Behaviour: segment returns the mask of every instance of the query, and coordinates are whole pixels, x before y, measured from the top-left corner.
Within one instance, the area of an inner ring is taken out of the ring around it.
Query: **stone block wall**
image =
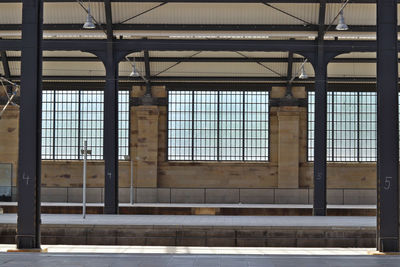
[[[18,145],[19,123],[19,108],[16,106],[8,106],[7,110],[0,119],[0,163],[9,163],[13,165],[12,172],[12,185],[15,186],[16,184],[17,171],[18,157]],[[0,105],[0,111],[4,107]]]
[[[270,108],[270,162],[183,162],[167,160],[167,106],[137,106],[131,108],[130,143],[130,151],[133,167],[135,201],[145,203],[250,203],[254,204],[275,203],[311,204],[313,197],[313,162],[307,162],[307,107],[279,106]],[[372,163],[328,163],[328,204],[374,204],[376,199],[376,165]],[[82,198],[82,161],[42,161],[42,201],[73,202],[80,202]],[[18,107],[9,107],[0,123],[0,162],[13,163],[14,168],[13,183],[14,200],[17,194],[15,189],[18,157]],[[104,190],[104,163],[100,161],[90,161],[87,168],[88,202],[102,202]],[[131,161],[120,161],[119,170],[120,202],[129,202]],[[273,88],[270,94],[271,99],[284,97],[285,88]],[[153,87],[153,97],[166,97],[167,93],[164,87]],[[141,97],[145,91],[145,87],[134,87],[131,92],[131,97]],[[297,98],[306,98],[305,88],[293,88],[293,95]]]

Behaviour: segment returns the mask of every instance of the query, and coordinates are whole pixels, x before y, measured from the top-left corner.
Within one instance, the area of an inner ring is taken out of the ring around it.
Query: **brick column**
[[[138,106],[134,108],[137,121],[137,149],[134,160],[135,161],[136,171],[135,183],[136,187],[148,187],[157,188],[158,149],[158,131],[159,111],[157,106]]]
[[[284,106],[279,108],[277,113],[278,119],[279,136],[278,145],[278,188],[299,188],[299,134],[300,114],[299,107],[293,106]]]

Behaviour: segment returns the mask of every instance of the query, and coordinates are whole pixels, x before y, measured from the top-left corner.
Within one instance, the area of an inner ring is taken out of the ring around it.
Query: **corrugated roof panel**
[[[72,80],[74,81],[68,80],[53,80],[49,79],[44,81],[47,82],[64,83],[65,85],[65,89],[69,89],[69,83],[79,82],[83,82],[88,84],[93,83],[100,83],[104,82],[104,79],[94,80],[83,80],[85,79],[79,80]],[[93,90],[101,90],[105,89],[102,87],[98,87],[100,88],[93,88]]]
[[[346,24],[348,24],[350,28],[352,25],[376,25],[376,4],[356,4],[350,3],[343,9]],[[328,4],[327,6],[325,24],[329,25],[333,21],[333,26],[332,31],[338,22],[337,18],[334,22],[333,20],[338,14],[342,4]]]
[[[20,69],[21,63],[18,61],[11,61],[10,60],[9,65],[11,76],[19,76],[20,74]]]
[[[159,75],[160,76],[192,76],[196,77],[207,76],[236,76],[241,77],[254,76],[261,77],[259,76],[272,77],[279,77],[279,74],[286,77],[287,63],[262,63],[267,67],[263,67],[256,63],[195,63],[183,62],[171,68]],[[159,63],[152,63],[151,66],[152,75],[154,75],[174,65],[175,64],[161,62]]]
[[[21,51],[7,51],[7,56],[12,57],[20,57],[21,55]]]
[[[104,65],[100,62],[43,62],[43,75],[46,76],[105,76],[105,70]]]
[[[90,53],[78,51],[43,51],[43,56],[46,57],[96,57],[95,55]]]
[[[233,57],[241,58],[244,57],[235,52],[228,52],[220,51],[216,52],[210,51],[202,51],[197,55],[198,51],[185,51],[181,52],[177,51],[150,51],[150,57],[178,57],[187,58],[192,56],[195,57],[214,57],[218,58]],[[242,54],[250,58],[268,57],[279,58],[286,58],[288,53],[286,52],[242,52],[238,51]]]
[[[22,3],[0,3],[0,24],[21,24],[22,22]]]
[[[263,4],[251,3],[169,3],[128,21],[126,23],[152,23],[189,24],[304,24],[301,21],[276,10]],[[124,3],[118,2],[112,3],[113,19],[113,23],[118,23],[159,5],[159,3]],[[318,17],[318,4],[271,4],[274,6],[311,23],[317,23]]]
[[[44,17],[43,19],[45,24],[75,24],[84,23],[86,19],[87,15],[84,9],[80,6],[78,2],[71,2],[67,3],[44,3]],[[105,18],[104,3],[100,2],[90,2],[91,9],[91,13],[93,17],[97,22],[101,23],[105,23]],[[83,4],[87,9],[88,5],[88,2],[83,2]]]
[[[374,52],[351,52],[353,53],[348,53],[337,56],[336,58],[376,58],[376,53]]]
[[[331,63],[329,64],[328,65],[328,77],[360,77],[367,78],[376,77],[376,64],[374,63],[345,63],[347,64],[339,63]]]
[[[143,52],[134,52],[136,53],[132,53],[126,56],[130,57],[143,57]],[[150,53],[151,53],[153,52],[150,52],[149,51],[150,56],[152,55]]]

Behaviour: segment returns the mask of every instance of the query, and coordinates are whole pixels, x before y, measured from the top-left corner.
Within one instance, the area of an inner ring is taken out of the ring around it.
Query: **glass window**
[[[168,160],[213,161],[267,161],[269,154],[268,148],[269,112],[269,93],[260,91],[168,91]]]
[[[103,159],[103,136],[104,122],[103,118],[104,104],[104,95],[103,91],[97,90],[43,90],[42,107],[42,159],[67,160],[78,160],[83,158],[79,151],[83,148],[83,142],[87,139],[88,147],[92,153],[88,155],[88,159],[93,160],[99,160]],[[118,115],[119,119],[118,131],[119,145],[119,159],[124,159],[124,155],[129,155],[129,91],[119,91]]]
[[[327,99],[327,160],[341,162],[353,161],[357,162],[366,161],[376,161],[376,92],[328,92]],[[314,138],[315,104],[315,92],[308,92],[308,161],[314,161]]]

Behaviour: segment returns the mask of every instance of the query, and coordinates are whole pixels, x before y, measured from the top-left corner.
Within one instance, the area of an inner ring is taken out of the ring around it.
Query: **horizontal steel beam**
[[[230,31],[234,32],[239,31],[245,31],[249,32],[254,31],[264,31],[281,32],[279,31],[301,32],[318,31],[318,25],[307,25],[305,26],[301,24],[295,25],[284,25],[262,24],[184,24],[113,24],[113,30],[149,31]],[[82,30],[82,24],[44,24],[42,29],[49,31],[73,31]],[[372,25],[352,25],[347,32],[376,32],[376,26]],[[0,31],[17,31],[21,29],[21,24],[0,24]],[[102,24],[101,28],[106,28],[107,24]],[[334,32],[334,27],[330,29]],[[329,25],[325,25],[326,29]]]
[[[176,3],[232,3],[230,4],[239,3],[259,3],[261,2],[274,4],[284,3],[297,4],[295,3],[304,4],[318,4],[320,0],[265,0],[261,1],[253,0],[170,0],[166,1],[146,0],[111,0],[111,2],[116,3],[120,2],[123,3],[159,3],[163,2]],[[351,3],[362,4],[375,4],[377,0],[352,0]],[[49,3],[57,3],[72,2],[76,2],[76,0],[45,0],[42,2]],[[0,3],[21,3],[21,0],[0,0]],[[327,0],[326,3],[342,3],[342,0]],[[103,2],[98,0],[93,1],[94,2]]]
[[[216,87],[231,88],[242,84],[247,87],[245,88],[259,86],[285,86],[287,82],[283,81],[281,82],[271,82],[267,83],[263,82],[248,82],[244,83],[228,82],[189,82],[191,83],[183,82],[156,82],[152,83],[154,86],[161,85],[180,87],[187,89],[189,84],[191,88],[203,88]],[[105,82],[70,81],[68,82],[46,81],[43,84],[43,90],[94,90],[92,89],[100,90],[104,90]],[[336,82],[328,84],[328,91],[376,91],[376,83],[344,83]],[[119,82],[118,85],[119,90],[130,90],[133,85],[144,85],[145,81],[139,81]],[[310,91],[314,91],[314,82],[295,82],[292,86],[305,86]]]
[[[261,2],[268,3],[293,3],[306,4],[304,3],[318,4],[320,0],[262,0],[264,1],[256,0],[169,0],[165,2],[174,3],[263,3]],[[112,3],[120,2],[143,3],[156,3],[163,2],[165,1],[147,0],[111,0]],[[351,3],[368,4],[375,4],[377,0],[352,0]],[[58,3],[59,2],[76,2],[76,0],[44,0],[44,2]],[[22,0],[1,0],[0,3],[20,3]],[[342,0],[327,0],[326,3],[342,3]],[[91,2],[101,2],[103,1],[95,0]]]
[[[118,51],[132,51],[134,50],[139,51],[147,50],[152,51],[235,51],[282,51],[305,52],[314,53],[316,48],[318,45],[316,41],[312,40],[193,40],[171,39],[134,39],[132,40],[116,40],[116,47]],[[326,41],[325,44],[327,52],[337,52],[343,53],[355,51],[360,52],[371,52],[376,51],[376,42],[372,41]],[[45,50],[46,48],[46,41],[45,43]]]
[[[151,51],[271,51],[292,51],[295,53],[314,53],[317,46],[317,42],[313,40],[199,40],[165,39],[133,39],[131,40],[115,40],[115,47],[117,51],[128,54],[134,52],[146,50]],[[43,50],[50,50],[54,51],[58,50],[71,51],[77,50],[84,51],[105,51],[107,41],[104,39],[89,40],[53,39],[47,39],[43,41]],[[376,41],[325,41],[325,51],[338,54],[352,52],[376,52]],[[2,39],[0,42],[0,50],[17,51],[21,49],[21,40],[6,40]]]
[[[150,57],[149,60],[151,62],[169,62],[173,63],[181,61],[192,63],[251,63],[255,62],[272,63],[287,63],[289,59],[285,58],[275,58],[271,57],[261,58],[263,57],[252,58],[226,57],[228,58],[214,57],[194,57],[190,58],[180,57]],[[100,62],[101,60],[96,57],[85,57],[43,57],[43,62]],[[330,63],[376,63],[376,58],[334,58]],[[9,62],[19,62],[21,59],[21,57],[7,57]],[[293,58],[293,62],[297,63],[301,63],[305,60],[302,58]],[[144,57],[135,57],[135,62],[144,62]],[[127,57],[132,61],[133,61],[133,57]],[[0,60],[2,60],[1,56]]]
[[[260,76],[248,77],[243,77],[217,76],[213,76],[195,77],[189,76],[185,77],[181,76],[153,76],[149,78],[153,81],[195,81],[221,81],[244,82],[254,82],[258,81],[273,82],[287,82],[286,77],[264,77]],[[53,80],[76,81],[101,81],[105,80],[105,76],[43,76],[43,81]],[[327,81],[334,82],[361,82],[370,83],[376,81],[376,77],[329,77]],[[123,76],[119,76],[119,81],[130,81],[134,82],[138,81],[142,81],[142,78],[138,77]],[[307,83],[308,82],[313,82],[315,78],[310,78],[306,80],[301,80],[295,79],[295,81]],[[11,76],[10,79],[17,82],[20,78],[19,76]]]

